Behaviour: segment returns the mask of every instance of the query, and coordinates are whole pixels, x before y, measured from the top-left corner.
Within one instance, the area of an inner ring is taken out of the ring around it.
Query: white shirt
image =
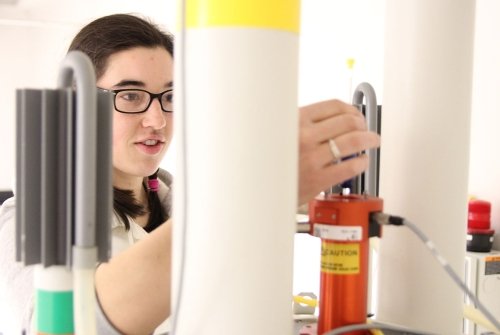
[[[23,330],[28,334],[35,334],[33,311],[34,301],[33,267],[15,261],[15,197],[6,200],[0,208],[0,335],[21,335]],[[130,221],[130,230],[126,230],[124,224],[118,219],[117,215],[113,215],[111,235],[112,243],[112,250],[111,255],[113,256],[125,250],[149,234],[131,218]],[[166,171],[160,171],[159,177],[162,182],[159,191],[160,202],[169,210],[171,201],[171,194],[170,189],[171,177]],[[165,334],[168,330],[168,319],[153,334]],[[112,330],[112,325],[104,325],[103,329],[110,329],[99,335],[120,334]],[[103,323],[107,321],[101,314]]]

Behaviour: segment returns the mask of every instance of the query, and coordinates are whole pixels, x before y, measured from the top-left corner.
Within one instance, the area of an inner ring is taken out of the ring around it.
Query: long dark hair
[[[109,57],[115,53],[137,47],[164,47],[173,58],[173,36],[161,30],[158,26],[147,20],[134,15],[126,14],[114,14],[99,18],[85,26],[73,39],[68,51],[79,50],[88,55],[94,65],[96,78],[100,78],[106,71]],[[114,210],[124,224],[127,230],[131,228],[128,217],[135,218],[148,212],[150,213],[148,222],[145,228],[148,232],[153,230],[167,220],[169,214],[162,205],[157,192],[148,192],[148,208],[146,208],[135,199],[132,191],[114,188]]]

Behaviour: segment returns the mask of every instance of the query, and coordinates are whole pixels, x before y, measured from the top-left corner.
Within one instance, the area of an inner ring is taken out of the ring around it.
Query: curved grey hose
[[[62,64],[58,80],[58,88],[72,88],[75,80],[77,93],[76,118],[76,147],[75,200],[75,245],[83,247],[95,247],[95,203],[94,199],[96,190],[95,182],[96,178],[96,135],[97,113],[96,80],[93,66],[87,55],[80,51],[71,51],[67,55]]]
[[[363,82],[358,85],[354,91],[352,104],[356,106],[362,106],[364,97],[366,101],[366,105],[365,116],[368,130],[375,132],[378,132],[378,126],[379,122],[378,117],[376,94],[373,88],[369,83]],[[365,173],[365,193],[373,196],[377,196],[377,181],[378,169],[376,149],[368,149],[369,168]]]

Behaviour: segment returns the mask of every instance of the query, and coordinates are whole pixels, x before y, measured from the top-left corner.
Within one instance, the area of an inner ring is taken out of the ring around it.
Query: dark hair
[[[129,14],[113,14],[96,19],[84,27],[74,38],[68,50],[78,50],[88,55],[94,66],[97,80],[106,72],[109,57],[115,53],[137,47],[145,47],[149,48],[164,47],[173,58],[173,37],[148,20]],[[148,192],[148,208],[146,208],[135,199],[132,191],[114,188],[114,210],[124,224],[127,230],[131,228],[128,217],[134,218],[150,211],[148,223],[145,228],[149,233],[168,219],[168,213],[164,210],[159,198],[157,192]]]
[[[83,52],[89,56],[95,68],[97,78],[100,78],[106,70],[108,58],[114,53],[136,47],[164,47],[173,58],[173,39],[172,35],[162,31],[158,26],[147,20],[130,14],[114,14],[96,19],[84,27],[80,31],[74,38],[70,46],[68,51],[79,50]]]

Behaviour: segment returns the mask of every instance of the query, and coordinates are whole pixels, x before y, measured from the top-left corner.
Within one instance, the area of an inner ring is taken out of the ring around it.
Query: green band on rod
[[[37,290],[36,304],[37,326],[37,331],[42,333],[53,334],[70,334],[74,333],[73,308],[73,291],[51,291]]]

